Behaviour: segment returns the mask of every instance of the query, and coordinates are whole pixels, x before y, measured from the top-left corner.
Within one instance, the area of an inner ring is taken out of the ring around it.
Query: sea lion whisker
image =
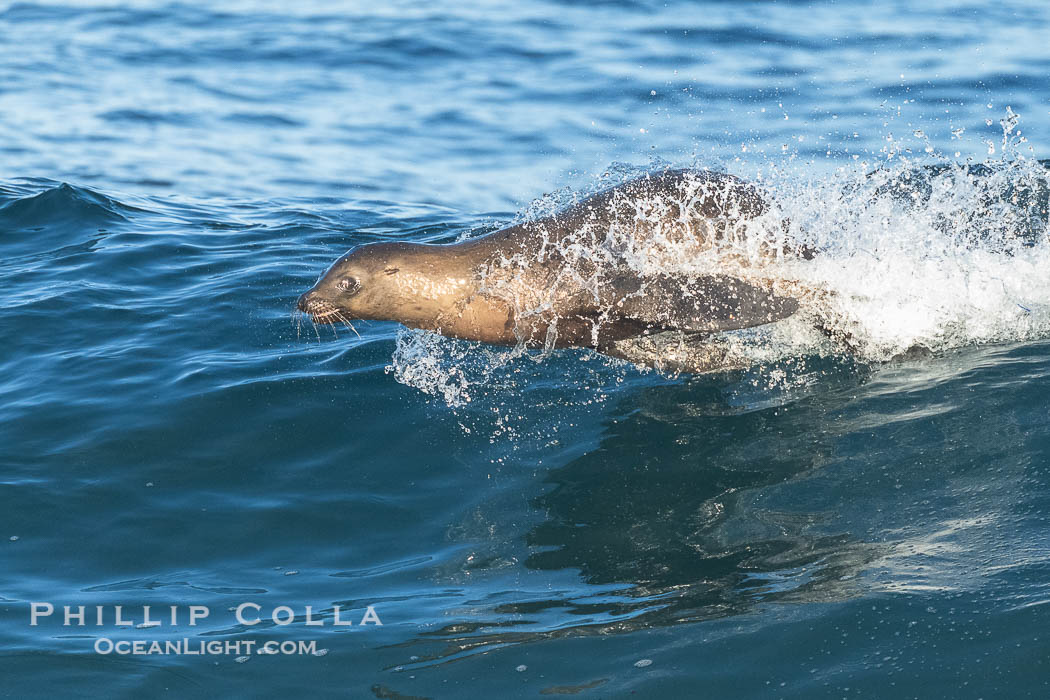
[[[343,314],[339,312],[335,312],[336,317],[348,327],[352,331],[357,335],[359,339],[361,338],[360,334],[356,330],[353,325]]]
[[[338,334],[335,328],[335,322],[331,319],[338,316],[338,310],[332,305],[326,302],[321,302],[315,305],[317,311],[313,315],[313,320],[321,323],[330,326],[335,337],[338,338]]]

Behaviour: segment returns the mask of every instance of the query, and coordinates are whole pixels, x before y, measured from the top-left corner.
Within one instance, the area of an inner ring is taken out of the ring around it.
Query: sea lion
[[[623,340],[672,331],[692,337],[770,323],[790,316],[800,307],[797,299],[777,293],[763,269],[784,256],[810,257],[812,251],[784,239],[783,227],[767,225],[757,237],[747,227],[770,210],[754,187],[728,174],[687,170],[667,170],[640,177],[589,197],[549,217],[518,224],[475,239],[452,244],[389,242],[361,245],[337,260],[311,289],[300,296],[297,307],[318,322],[388,320],[458,338],[502,345],[591,348],[614,356],[631,357],[623,348]],[[705,263],[701,272],[669,272],[684,257]]]

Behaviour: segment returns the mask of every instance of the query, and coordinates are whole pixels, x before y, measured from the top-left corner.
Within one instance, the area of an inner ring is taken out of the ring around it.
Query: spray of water
[[[808,357],[847,354],[861,363],[879,364],[919,349],[934,353],[969,345],[1022,341],[1050,336],[1050,246],[1047,224],[1049,181],[1045,166],[1022,152],[1017,115],[1010,109],[1001,121],[1002,139],[993,145],[998,154],[982,163],[957,162],[936,153],[921,130],[915,136],[922,144],[920,161],[902,142],[892,142],[873,164],[857,160],[819,178],[807,178],[795,164],[766,163],[757,171],[740,175],[756,184],[768,207],[736,224],[724,224],[715,246],[699,247],[669,211],[684,211],[706,184],[699,182],[678,192],[679,201],[645,198],[615,205],[630,214],[596,226],[585,224],[569,238],[550,237],[538,250],[496,262],[486,275],[484,291],[510,302],[519,318],[541,317],[549,325],[547,347],[540,352],[517,348],[492,348],[416,331],[401,332],[390,370],[399,381],[438,396],[454,407],[470,401],[480,390],[506,381],[517,362],[547,360],[557,337],[558,317],[552,312],[559,289],[596,287],[608,272],[624,265],[639,273],[691,275],[719,273],[764,280],[780,292],[801,299],[801,312],[777,324],[720,334],[705,341],[728,370],[763,366],[768,379]],[[536,223],[583,198],[652,169],[615,164],[584,191],[565,189],[532,202],[517,219]],[[518,279],[529,266],[558,259],[557,272],[536,294],[522,295]],[[645,341],[650,363],[660,365],[660,353],[674,352],[675,343],[655,344]],[[820,252],[812,259],[781,255],[781,251],[800,243]]]

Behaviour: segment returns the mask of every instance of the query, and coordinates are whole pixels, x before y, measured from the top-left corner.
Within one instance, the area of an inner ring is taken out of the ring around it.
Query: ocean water
[[[958,698],[1047,697],[1050,674],[1050,253],[1045,159],[1050,158],[1050,10],[1045,3],[681,2],[108,3],[87,1],[0,3],[0,647],[0,697],[525,697]],[[318,328],[293,313],[294,301],[336,257],[357,244],[391,239],[451,243],[557,208],[607,185],[664,165],[724,170],[757,183],[801,237],[825,252],[793,274],[834,294],[833,315],[855,342],[847,354],[798,319],[732,337],[753,368],[693,377],[661,375],[583,351],[525,352],[454,341],[380,322]],[[117,643],[310,642],[304,653],[120,654]],[[84,624],[63,624],[63,606],[85,607]],[[191,605],[209,612],[190,625]]]

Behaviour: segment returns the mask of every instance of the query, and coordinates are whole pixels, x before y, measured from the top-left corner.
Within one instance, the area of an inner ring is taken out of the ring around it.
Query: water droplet
[[[1004,131],[1004,135],[1012,133],[1021,118],[1016,114],[1008,104],[1006,111],[1006,116],[999,122]]]

